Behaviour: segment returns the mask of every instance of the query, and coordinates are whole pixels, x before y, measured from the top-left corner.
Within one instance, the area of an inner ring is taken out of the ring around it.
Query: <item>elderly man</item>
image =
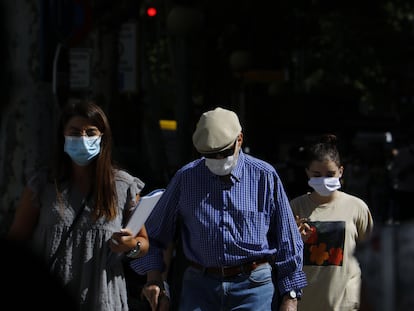
[[[273,297],[281,297],[280,310],[295,310],[303,288],[307,285],[305,275],[302,269],[302,256],[303,244],[283,186],[279,177],[272,165],[242,152],[243,135],[238,116],[232,111],[218,107],[202,114],[193,134],[193,145],[200,154],[200,158],[183,166],[173,177],[146,224],[151,243],[149,252],[146,257],[131,261],[131,267],[139,274],[147,274],[148,283],[144,286],[143,293],[155,310],[159,303],[162,309],[164,299],[161,275],[165,265],[163,250],[172,242],[178,218],[180,219],[181,237],[184,254],[190,263],[184,273],[179,308],[184,311],[191,310],[244,310],[267,311],[271,310]],[[276,269],[275,278],[272,283],[272,269]]]

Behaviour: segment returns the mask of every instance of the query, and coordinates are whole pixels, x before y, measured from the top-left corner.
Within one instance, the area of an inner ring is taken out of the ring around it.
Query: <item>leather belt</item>
[[[239,265],[232,266],[214,267],[205,267],[197,263],[190,261],[189,264],[193,267],[204,272],[204,273],[213,275],[225,278],[228,277],[233,277],[242,273],[247,274],[254,270],[259,266],[264,264],[268,262],[268,259],[263,258],[253,261],[249,262]]]

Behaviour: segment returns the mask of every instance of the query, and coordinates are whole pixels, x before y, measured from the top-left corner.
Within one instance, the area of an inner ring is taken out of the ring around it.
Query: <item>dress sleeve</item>
[[[143,181],[136,177],[133,177],[133,181],[132,182],[129,186],[128,191],[129,197],[132,202],[132,207],[136,206],[136,205],[138,202],[138,196],[141,192],[145,185]]]
[[[121,199],[123,196],[125,199],[123,207],[124,211],[131,211],[136,205],[138,201],[138,196],[141,192],[145,185],[143,181],[137,177],[131,175],[127,172],[123,170],[118,170],[115,174],[117,183],[118,199]]]

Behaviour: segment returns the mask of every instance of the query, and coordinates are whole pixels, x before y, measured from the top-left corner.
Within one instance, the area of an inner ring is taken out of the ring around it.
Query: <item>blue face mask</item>
[[[94,136],[90,137],[86,136],[65,136],[64,150],[71,158],[75,163],[81,166],[85,166],[91,162],[94,157],[100,153],[100,148],[101,136]]]

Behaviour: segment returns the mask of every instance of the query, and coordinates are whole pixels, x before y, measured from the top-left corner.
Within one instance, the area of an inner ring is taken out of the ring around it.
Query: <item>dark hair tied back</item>
[[[335,146],[337,145],[337,137],[333,134],[325,134],[320,137],[320,143],[329,144]]]
[[[324,134],[317,139],[314,143],[310,145],[307,151],[307,163],[308,167],[313,161],[318,161],[320,162],[328,159],[334,161],[338,166],[342,165],[337,147],[337,137],[333,134]]]

